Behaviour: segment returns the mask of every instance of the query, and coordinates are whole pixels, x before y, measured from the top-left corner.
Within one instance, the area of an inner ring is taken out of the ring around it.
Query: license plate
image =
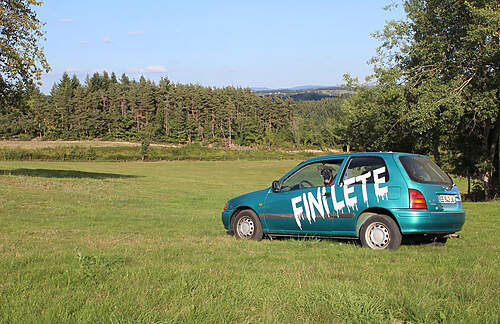
[[[445,204],[455,204],[457,199],[455,195],[440,195],[439,197],[440,203]]]

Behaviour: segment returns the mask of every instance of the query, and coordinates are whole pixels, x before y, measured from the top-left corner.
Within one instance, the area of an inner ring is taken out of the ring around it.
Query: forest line
[[[231,87],[215,88],[189,84],[174,84],[164,77],[157,83],[141,77],[138,81],[130,79],[124,74],[118,79],[114,73],[94,73],[82,83],[74,74],[71,78],[66,72],[53,87],[49,95],[43,95],[36,86],[17,94],[20,99],[1,116],[0,136],[5,139],[16,138],[27,140],[37,137],[48,140],[57,139],[67,140],[84,139],[113,139],[139,141],[146,137],[151,141],[177,144],[194,143],[218,143],[229,147],[233,145],[248,146],[261,145],[287,147],[317,146],[340,147],[344,144],[338,136],[329,137],[333,132],[326,130],[340,118],[342,98],[329,98],[313,102],[299,102],[274,96],[262,97],[249,89]]]

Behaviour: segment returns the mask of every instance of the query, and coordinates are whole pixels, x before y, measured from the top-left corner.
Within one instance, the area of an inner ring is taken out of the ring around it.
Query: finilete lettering
[[[358,211],[358,197],[353,195],[355,190],[354,183],[361,183],[363,203],[369,208],[367,186],[367,181],[373,174],[374,184],[374,191],[377,201],[387,199],[388,191],[388,186],[380,186],[386,182],[385,176],[380,178],[380,175],[385,173],[386,169],[385,166],[363,174],[359,176],[350,178],[344,181],[343,188],[343,197],[336,197],[336,186],[318,187],[315,193],[311,192],[305,193],[291,199],[292,208],[297,225],[302,230],[301,220],[307,220],[310,224],[315,221],[318,216],[324,218],[332,215],[329,208],[326,193],[330,190],[330,196],[334,210],[337,216],[345,211],[350,212]]]

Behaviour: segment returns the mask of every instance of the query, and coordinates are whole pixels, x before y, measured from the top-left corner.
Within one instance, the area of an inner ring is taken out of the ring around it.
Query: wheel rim
[[[238,221],[237,226],[238,235],[243,238],[250,238],[254,235],[255,225],[253,221],[250,217],[243,217]]]
[[[387,248],[390,243],[391,238],[390,236],[390,232],[388,228],[384,223],[376,222],[369,225],[365,233],[365,240],[370,248],[375,249],[383,249]]]

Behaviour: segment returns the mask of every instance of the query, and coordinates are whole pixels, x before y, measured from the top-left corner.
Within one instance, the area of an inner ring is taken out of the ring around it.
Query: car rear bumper
[[[442,211],[430,212],[427,210],[400,209],[393,211],[397,219],[403,234],[413,234],[436,233],[453,233],[462,230],[463,225],[465,222],[465,212],[461,210],[447,211]]]

